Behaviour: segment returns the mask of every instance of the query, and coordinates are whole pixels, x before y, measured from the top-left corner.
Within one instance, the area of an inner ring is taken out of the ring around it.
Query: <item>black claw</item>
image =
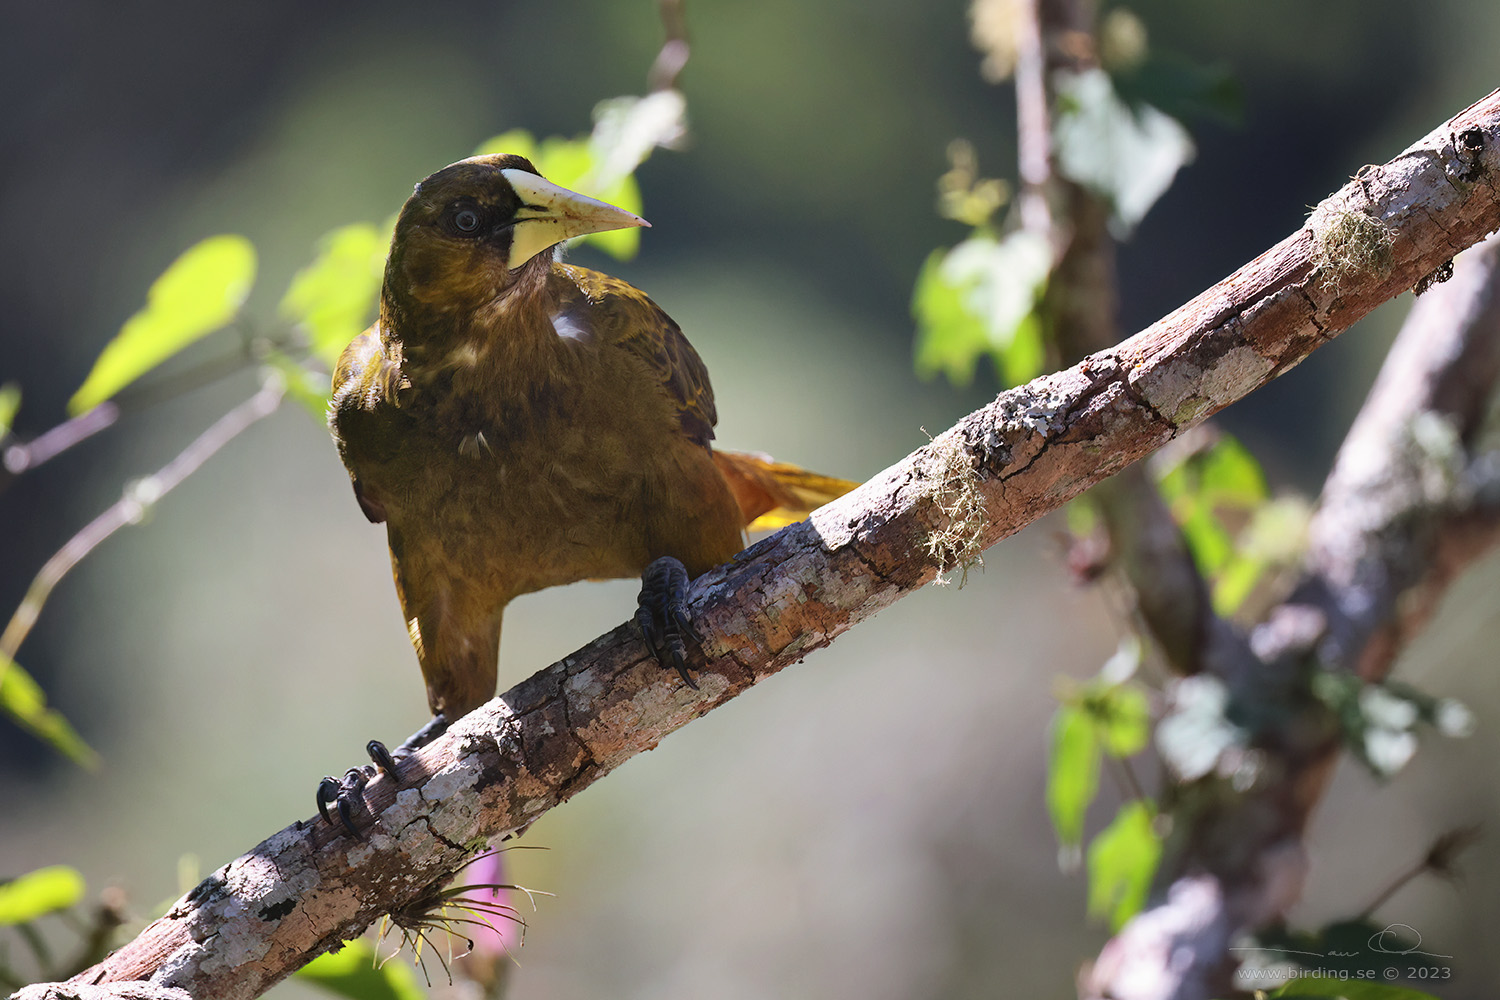
[[[319,783],[316,796],[319,813],[325,822],[335,823],[328,806],[335,805],[340,824],[354,837],[363,840],[364,836],[354,825],[352,803],[370,779],[382,772],[390,775],[393,781],[398,779],[397,764],[416,750],[428,744],[443,734],[449,726],[446,717],[439,713],[425,726],[402,743],[392,752],[379,740],[371,740],[366,745],[366,751],[374,764],[350,769],[341,780],[325,776]]]
[[[350,796],[341,794],[337,801],[337,808],[342,826],[353,836],[363,842],[366,838],[354,825],[351,817]]]
[[[331,776],[325,776],[319,783],[317,791],[317,806],[320,814],[325,822],[332,823],[333,821],[327,807],[331,803],[338,801],[340,796],[340,783]]]
[[[397,771],[396,760],[382,742],[375,740],[370,740],[366,745],[366,750],[371,759],[378,768],[394,777]],[[397,750],[406,749],[404,744]]]
[[[642,585],[634,620],[648,649],[660,665],[674,669],[689,688],[697,690],[698,686],[692,678],[687,663],[686,640],[701,644],[701,639],[693,626],[687,607],[688,574],[682,563],[673,557],[662,557],[649,564],[642,576]]]

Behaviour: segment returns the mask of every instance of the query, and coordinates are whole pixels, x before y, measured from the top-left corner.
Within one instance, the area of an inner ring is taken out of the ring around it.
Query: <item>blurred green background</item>
[[[1076,968],[1105,938],[1083,919],[1083,879],[1060,874],[1042,802],[1046,724],[1057,674],[1093,674],[1117,639],[1110,600],[1069,584],[1047,520],[993,551],[968,586],[916,594],[775,680],[679,733],[533,827],[514,877],[549,893],[532,922],[511,995],[524,998],[1069,997]],[[23,385],[22,435],[46,430],[151,281],[185,246],[212,232],[244,232],[263,260],[251,311],[269,327],[277,298],[325,230],[393,213],[418,179],[507,128],[576,135],[600,98],[641,92],[662,31],[650,0],[559,2],[133,4],[62,0],[0,12],[0,344],[0,379]],[[361,516],[324,428],[290,404],[228,449],[63,584],[19,658],[106,759],[98,774],[81,773],[8,725],[0,725],[0,876],[59,861],[79,865],[94,888],[120,884],[143,916],[178,892],[179,858],[191,853],[207,872],[311,809],[315,780],[358,761],[367,738],[399,739],[426,719],[422,689],[389,580],[383,532]],[[926,253],[965,234],[933,211],[949,140],[973,139],[985,174],[1014,176],[1013,94],[981,80],[961,0],[686,1],[693,55],[681,79],[694,132],[685,151],[657,153],[639,172],[652,229],[629,264],[576,254],[647,289],[683,326],[714,374],[724,446],[760,449],[835,475],[868,477],[994,394],[992,380],[961,391],[911,374],[910,285]],[[1493,87],[1500,6],[1471,0],[1170,3],[1136,3],[1155,46],[1233,69],[1246,99],[1241,127],[1191,122],[1200,154],[1121,252],[1122,327],[1137,330],[1297,228],[1310,207],[1367,162],[1382,161]],[[1463,582],[1398,675],[1475,708],[1479,733],[1464,743],[1433,742],[1387,787],[1346,763],[1312,832],[1313,875],[1296,919],[1310,925],[1357,910],[1442,829],[1495,818],[1497,565],[1492,558]],[[247,373],[136,416],[0,492],[0,609],[13,609],[35,569],[130,478],[156,469],[254,384]],[[1315,490],[1409,300],[1402,299],[1224,417],[1285,489]],[[1467,857],[1464,885],[1411,885],[1377,915],[1419,929],[1429,949],[1454,957],[1446,997],[1483,997],[1500,977],[1500,864],[1489,840]],[[627,617],[633,585],[582,584],[521,599],[506,618],[502,688]],[[1113,814],[1107,791],[1094,828]]]

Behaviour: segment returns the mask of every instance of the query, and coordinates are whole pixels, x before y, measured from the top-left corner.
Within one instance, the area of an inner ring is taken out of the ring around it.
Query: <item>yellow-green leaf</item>
[[[21,393],[20,388],[14,381],[0,386],[0,439],[4,438],[10,431],[21,400]]]
[[[197,339],[226,325],[237,315],[254,281],[257,255],[249,241],[239,235],[218,235],[201,241],[180,255],[149,288],[145,307],[130,318],[102,352],[85,381],[69,402],[71,414],[86,412]]]
[[[1133,684],[1122,684],[1111,687],[1088,703],[1105,751],[1117,758],[1133,756],[1145,748],[1150,736],[1150,716],[1147,696],[1141,688]]]
[[[1113,822],[1095,837],[1088,850],[1089,893],[1088,910],[1096,918],[1108,918],[1112,930],[1116,930],[1141,909],[1145,901],[1161,855],[1161,843],[1153,828],[1151,806],[1142,800],[1133,800],[1122,805]]]
[[[389,240],[388,234],[368,222],[339,227],[320,238],[318,254],[312,262],[296,274],[280,304],[280,314],[306,331],[313,354],[332,369],[345,346],[369,325],[377,305]]]
[[[503,154],[514,154],[535,161],[536,144],[532,135],[524,129],[513,129],[483,142],[474,152],[475,156]]]
[[[1087,712],[1077,706],[1065,705],[1060,707],[1053,720],[1051,752],[1049,757],[1046,796],[1048,809],[1059,840],[1066,847],[1076,847],[1082,840],[1085,814],[1098,789],[1100,764],[1100,749],[1096,727]]]
[[[0,925],[15,925],[29,922],[47,914],[75,905],[82,899],[85,891],[85,880],[76,869],[61,865],[40,868],[0,884]]]
[[[268,352],[264,360],[268,366],[280,372],[285,381],[286,395],[302,405],[320,422],[327,419],[329,399],[331,388],[327,373],[311,370],[280,351],[273,350]]]
[[[99,756],[89,747],[61,714],[47,706],[45,695],[32,677],[11,659],[0,654],[0,712],[9,716],[20,725],[81,766],[91,769],[97,766]]]
[[[424,1000],[424,994],[410,965],[400,961],[377,962],[374,946],[361,939],[349,942],[338,952],[321,955],[296,973],[299,979],[312,982],[334,994],[356,1000]]]

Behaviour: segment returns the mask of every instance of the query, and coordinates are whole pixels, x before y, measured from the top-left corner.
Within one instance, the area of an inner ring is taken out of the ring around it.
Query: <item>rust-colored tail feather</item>
[[[814,509],[853,490],[859,483],[817,474],[788,463],[776,462],[766,454],[714,450],[715,463],[727,481],[742,511],[748,531],[775,529],[803,519]]]

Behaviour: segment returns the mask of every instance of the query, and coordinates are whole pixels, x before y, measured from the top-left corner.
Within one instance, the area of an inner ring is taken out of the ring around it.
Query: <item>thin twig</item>
[[[28,442],[9,445],[4,449],[3,464],[8,479],[36,467],[114,424],[120,415],[120,408],[114,401],[105,401],[83,413],[55,426]]]
[[[140,522],[150,507],[179,484],[226,444],[253,424],[276,410],[284,394],[285,384],[279,374],[271,373],[256,394],[221,417],[158,472],[128,484],[121,498],[82,529],[45,563],[32,582],[0,639],[0,682],[6,668],[35,623],[42,607],[59,581],[102,542],[124,526]]]
[[[123,415],[139,412],[211,384],[261,362],[270,349],[289,350],[286,336],[259,338],[242,324],[235,324],[241,334],[241,342],[233,352],[211,358],[178,372],[129,387],[115,397],[48,430],[30,441],[7,446],[0,461],[0,490],[5,489],[18,476],[37,467],[114,424]]]
[[[659,7],[665,34],[665,40],[648,73],[648,86],[651,92],[676,89],[678,78],[686,63],[690,53],[683,0],[659,0]]]

